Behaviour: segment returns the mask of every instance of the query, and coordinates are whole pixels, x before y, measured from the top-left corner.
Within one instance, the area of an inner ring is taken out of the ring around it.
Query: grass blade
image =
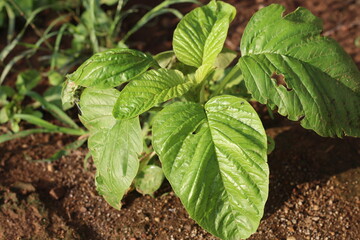
[[[9,44],[14,35],[15,25],[15,14],[13,10],[10,5],[5,2],[5,6],[4,4],[8,17],[8,23],[9,21],[8,27],[8,29],[7,40]]]
[[[55,118],[72,127],[76,129],[79,129],[79,126],[63,111],[60,108],[54,104],[50,103],[43,98],[42,96],[35,92],[31,91],[30,91],[26,93],[26,95],[41,103],[45,109],[49,111]]]
[[[56,38],[55,45],[52,56],[51,57],[50,71],[54,70],[54,69],[57,64],[57,56],[59,52],[60,46],[61,41],[64,33],[66,29],[67,29],[69,25],[67,24],[63,24],[60,29]]]
[[[29,17],[27,19],[25,25],[13,41],[4,48],[0,53],[0,61],[4,61],[4,60],[12,50],[17,44],[25,33],[25,32],[27,28],[32,22],[36,16],[38,14],[42,11],[49,7],[50,6],[43,6],[33,11]]]
[[[0,85],[1,85],[5,78],[12,68],[15,63],[25,57],[31,57],[34,53],[35,55],[36,51],[40,48],[40,46],[46,39],[43,38],[38,40],[33,48],[31,49],[26,50],[13,58],[7,63],[2,72],[0,78]],[[45,37],[49,38],[57,34],[57,32],[53,32],[49,34]],[[1,63],[1,59],[0,61]]]
[[[122,11],[121,13],[121,11],[124,5],[125,5],[124,0],[118,0],[117,8],[115,14],[114,18],[111,24],[108,36],[111,38],[114,37],[117,32],[116,31],[118,25],[121,20]]]
[[[41,128],[36,128],[34,129],[30,129],[26,130],[13,134],[6,134],[0,135],[0,143],[4,143],[4,142],[19,138],[25,137],[33,134],[40,133],[49,133],[53,132],[52,130]]]
[[[198,4],[199,2],[198,1],[190,0],[167,0],[158,5],[148,12],[130,29],[126,34],[122,40],[122,42],[126,42],[128,38],[146,24],[152,19],[160,15],[167,13],[172,13],[176,15],[174,16],[181,17],[182,17],[182,14],[178,11],[174,9],[166,8],[170,5],[180,3],[193,3]]]
[[[26,121],[30,123],[46,129],[50,130],[54,132],[60,132],[72,135],[84,135],[86,132],[81,129],[75,129],[63,127],[58,126],[51,123],[35,116],[27,114],[14,114],[14,118],[18,118]]]
[[[99,52],[99,44],[96,36],[95,23],[96,22],[95,17],[95,1],[91,0],[89,2],[90,7],[89,5],[90,17],[91,23],[89,24],[90,40],[92,44],[93,48],[93,52],[95,53]]]

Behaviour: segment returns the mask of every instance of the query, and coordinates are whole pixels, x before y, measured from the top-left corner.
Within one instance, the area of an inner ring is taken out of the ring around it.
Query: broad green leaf
[[[81,86],[87,87],[108,88],[115,87],[146,71],[150,67],[156,65],[156,63],[151,56],[135,50],[127,49],[112,49],[94,55],[86,61],[73,73],[67,76],[70,80]]]
[[[219,1],[211,1],[208,5],[194,9],[183,18],[178,25],[174,33],[173,46],[177,58],[182,62],[190,66],[199,67],[204,64],[214,64],[217,56],[222,50],[226,37],[229,25],[236,15],[236,11],[234,7],[226,3]]]
[[[27,70],[25,71],[20,73],[17,77],[16,84],[16,88],[18,89],[19,93],[23,95],[27,92],[34,88],[41,80],[41,77],[39,72],[35,70]]]
[[[80,98],[80,104],[81,114],[80,118],[82,122],[89,130],[108,129],[113,127],[117,120],[113,117],[112,112],[116,101],[119,96],[120,92],[115,89],[100,89],[86,88],[83,92]]]
[[[164,102],[172,98],[179,97],[186,93],[194,84],[193,82],[186,79],[180,71],[167,69],[160,69],[156,70],[151,70],[133,79],[121,92],[114,108],[113,115],[118,119],[123,119],[132,118],[146,111],[160,103]]]
[[[191,217],[201,226],[211,233],[223,239],[240,239],[249,237],[257,228],[261,219],[268,193],[269,173],[267,162],[267,140],[265,132],[260,120],[254,109],[245,100],[232,96],[219,96],[211,99],[203,106],[197,103],[176,103],[168,106],[155,117],[153,128],[153,145],[162,163],[164,174],[171,184],[175,192],[180,198]]]
[[[139,172],[134,181],[134,185],[135,185],[137,191],[145,195],[146,194],[153,195],[155,191],[157,191],[160,187],[164,179],[164,175],[162,169],[159,167],[155,165],[147,165]]]
[[[174,51],[166,51],[158,54],[154,56],[154,58],[162,68],[175,69],[176,69],[176,65],[178,61],[175,55]],[[222,50],[216,58],[214,66],[217,68],[222,68],[224,69],[229,66],[232,62],[237,56],[237,52],[226,48],[223,48]]]
[[[287,15],[283,15],[284,7],[280,5],[271,5],[262,9],[253,16],[245,30],[241,43],[242,57],[239,62],[248,89],[259,102],[269,105],[273,108],[278,106],[278,112],[292,120],[300,120],[303,127],[312,129],[322,136],[360,136],[360,73],[353,61],[334,40],[320,35],[322,28],[321,20],[302,7]]]
[[[142,136],[139,119],[137,117],[132,119],[117,121],[116,123],[112,128],[99,130],[89,138],[88,145],[94,160],[97,170],[95,179],[97,190],[105,199],[110,205],[117,209],[121,209],[121,199],[128,190],[138,171],[139,165],[138,155],[142,152],[143,147],[142,142]]]

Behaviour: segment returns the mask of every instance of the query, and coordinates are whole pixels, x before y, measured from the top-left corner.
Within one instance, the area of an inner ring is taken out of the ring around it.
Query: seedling
[[[38,84],[41,79],[40,73],[35,70],[28,70],[19,74],[16,81],[16,87],[12,88],[7,86],[0,86],[0,123],[2,124],[8,122],[13,133],[5,134],[0,136],[0,143],[13,139],[27,136],[34,133],[55,132],[81,136],[87,133],[77,125],[54,101],[51,94],[47,94],[43,97],[32,90]],[[61,122],[68,127],[58,126],[42,119],[42,112],[37,109],[41,106]],[[42,128],[37,128],[20,131],[18,123],[23,120]],[[25,97],[29,97],[36,101],[34,103],[24,104]],[[60,155],[59,151],[56,155]]]
[[[152,125],[152,145],[161,162],[163,172],[190,215],[198,224],[214,235],[223,239],[235,239],[246,238],[255,232],[263,215],[265,203],[268,195],[269,173],[267,162],[267,136],[257,113],[244,98],[237,96],[249,91],[252,97],[261,103],[266,104],[291,120],[300,121],[302,126],[326,137],[360,136],[360,72],[350,58],[335,41],[320,35],[322,28],[321,20],[302,7],[284,16],[284,7],[274,4],[262,9],[251,18],[242,37],[240,48],[242,56],[234,67],[227,67],[237,54],[223,48],[229,26],[236,14],[235,7],[220,1],[212,1],[207,5],[193,10],[182,19],[174,32],[173,51],[162,53],[154,57],[136,50],[124,49],[114,49],[96,54],[89,59],[72,74],[68,76],[69,84],[85,87],[80,98],[81,120],[91,132],[88,145],[97,167],[96,184],[98,191],[113,207],[120,209],[122,196],[127,192],[139,170],[138,155],[143,151],[143,141],[139,117],[146,119],[146,111],[153,117],[144,123]],[[244,91],[237,91],[241,85]]]
[[[63,1],[45,0],[40,2],[32,0],[6,0],[0,2],[0,28],[7,19],[8,25],[7,45],[0,52],[0,66],[4,66],[0,76],[0,85],[4,81],[15,64],[20,60],[32,58],[40,49],[49,54],[41,57],[43,67],[49,67],[45,74],[33,69],[32,61],[27,61],[29,70],[19,73],[15,89],[7,86],[0,86],[0,120],[0,124],[7,123],[13,132],[0,136],[0,143],[13,139],[27,136],[34,133],[52,132],[59,132],[74,135],[86,135],[53,155],[49,160],[54,160],[80,145],[86,140],[87,133],[80,128],[64,111],[74,106],[74,102],[61,106],[61,85],[68,70],[86,59],[93,53],[117,46],[126,47],[127,39],[154,18],[160,15],[170,13],[180,18],[183,16],[178,10],[171,8],[172,5],[180,3],[197,3],[197,0],[166,0],[144,14],[138,22],[127,32],[120,33],[121,25],[126,17],[137,12],[142,5],[135,5],[124,10],[128,0],[111,0],[103,1],[97,0],[71,1]],[[36,24],[36,18],[39,13],[50,8],[58,13],[58,17],[52,20],[44,31],[40,31]],[[48,111],[57,119],[63,122],[68,127],[60,127],[43,120],[39,106]],[[44,97],[31,90],[41,81],[41,75],[46,76],[51,86],[45,91]],[[35,44],[20,42],[29,26],[39,38]],[[20,131],[19,123],[22,119],[30,123],[42,127]],[[15,35],[14,28],[17,20],[15,16],[23,17],[26,22],[21,30]],[[71,48],[60,47],[62,38],[67,35],[72,35]],[[5,63],[14,49],[18,45],[24,46],[25,50]],[[23,99],[27,96],[36,101],[25,106]],[[71,94],[70,98],[78,93],[79,89],[71,89],[72,85],[67,87]],[[112,10],[104,11],[102,7],[104,5],[115,5]],[[53,45],[49,43],[49,39],[56,37]],[[83,9],[81,16],[77,15],[82,5]],[[142,185],[138,179],[138,186]],[[145,162],[150,160],[144,157]],[[143,193],[144,188],[140,188]]]

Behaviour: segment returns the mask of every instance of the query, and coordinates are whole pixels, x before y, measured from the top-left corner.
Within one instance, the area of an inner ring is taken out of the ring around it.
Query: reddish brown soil
[[[95,169],[91,160],[84,166],[84,158],[87,152],[86,148],[81,148],[52,163],[36,161],[50,156],[60,148],[75,138],[58,134],[39,134],[0,145],[0,239],[163,239],[216,239],[199,227],[186,213],[179,200],[173,193],[169,184],[165,182],[154,198],[131,192],[124,200],[124,208],[120,211],[113,209],[97,194],[94,184]],[[258,230],[250,239],[285,239],[290,240],[313,239],[356,240],[360,238],[360,139],[347,138],[341,139],[323,138],[279,116],[271,121],[262,106],[255,105],[260,111],[269,135],[274,136],[276,143],[276,149],[269,157],[270,175],[270,192],[264,217]],[[360,67],[360,48],[355,47],[354,42],[360,35],[360,1],[323,1],[234,1],[229,1],[237,7],[238,14],[230,30],[227,46],[236,50],[245,25],[255,11],[271,2],[283,3],[291,10],[300,5],[308,8],[325,22],[325,34],[333,37],[341,43]],[[177,20],[169,16],[160,19],[158,25],[146,28],[132,39],[135,47],[156,53],[171,47],[172,30]],[[154,33],[155,37],[150,40],[149,33]],[[6,131],[5,125],[0,132]]]

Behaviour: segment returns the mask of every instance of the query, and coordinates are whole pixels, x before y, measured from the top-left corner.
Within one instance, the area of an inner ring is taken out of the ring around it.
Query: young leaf
[[[181,96],[189,90],[194,83],[186,79],[180,71],[167,69],[160,69],[156,70],[151,70],[133,79],[121,92],[114,108],[113,115],[118,119],[123,119],[132,118],[148,110],[152,107],[169,99]]]
[[[112,112],[116,101],[119,96],[120,92],[115,89],[100,89],[86,88],[83,92],[80,98],[80,104],[81,114],[80,119],[85,126],[90,130],[107,129],[112,128],[116,122],[116,119],[113,117]]]
[[[190,66],[199,67],[204,64],[208,64],[213,65],[217,56],[221,51],[226,38],[227,33],[230,22],[234,19],[236,12],[235,7],[223,2],[212,1],[207,5],[196,9],[192,11],[183,18],[178,25],[174,33],[173,46],[176,57],[182,62]]]
[[[146,165],[139,173],[136,177],[134,181],[134,185],[135,185],[137,191],[143,194],[146,194],[153,195],[154,192],[159,189],[164,179],[164,175],[162,169],[159,167],[155,165]]]
[[[138,171],[139,165],[138,155],[142,152],[143,147],[142,142],[142,136],[139,119],[136,118],[119,121],[110,129],[101,129],[89,138],[88,145],[94,160],[97,169],[96,176],[96,184],[97,190],[111,206],[117,209],[121,209],[121,200],[133,181]]]
[[[284,7],[280,5],[271,5],[262,9],[253,16],[245,30],[241,43],[242,57],[239,62],[248,89],[259,102],[278,108],[279,113],[287,117],[291,120],[300,120],[303,127],[312,129],[322,136],[360,136],[360,73],[353,61],[336,42],[329,38],[321,36],[322,26],[321,20],[302,7],[283,17]]]
[[[262,216],[268,192],[268,182],[269,172],[267,162],[267,139],[264,129],[258,116],[254,109],[245,100],[232,96],[221,96],[210,99],[203,108],[200,104],[190,102],[184,103],[176,103],[168,106],[155,117],[153,128],[153,146],[160,158],[164,173],[187,210],[190,216],[209,232],[223,239],[235,239],[246,238],[256,230]]]
[[[108,88],[115,87],[146,71],[148,68],[157,64],[155,60],[151,56],[135,50],[127,49],[111,49],[94,55],[86,61],[72,74],[68,75],[68,79],[81,86],[87,87]]]

